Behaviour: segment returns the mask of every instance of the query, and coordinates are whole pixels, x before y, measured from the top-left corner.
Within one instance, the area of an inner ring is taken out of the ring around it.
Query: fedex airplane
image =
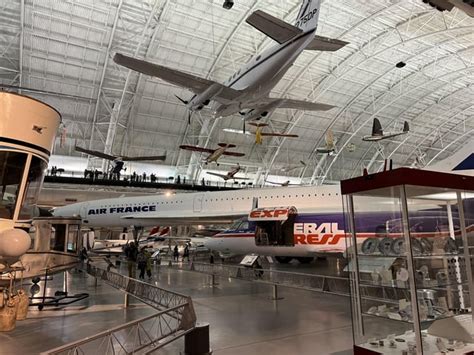
[[[339,185],[328,186],[284,187],[238,190],[218,192],[204,192],[168,195],[151,195],[140,197],[126,197],[83,202],[57,208],[52,213],[56,216],[81,216],[84,226],[95,227],[150,227],[158,225],[234,224],[227,230],[204,240],[205,247],[219,252],[223,256],[253,254],[275,256],[280,262],[287,262],[294,258],[306,263],[320,253],[343,253],[346,248],[344,237],[342,199]],[[474,167],[474,157],[472,153],[472,143],[468,145],[446,160],[445,166],[437,165],[434,170],[473,175]],[[367,237],[374,235],[382,221],[386,222],[392,220],[392,225],[397,226],[397,217],[374,208],[366,219]]]
[[[190,113],[201,110],[212,101],[220,103],[215,113],[216,117],[226,117],[240,112],[246,121],[257,120],[268,115],[274,110],[278,108],[298,109],[316,111],[325,111],[334,107],[326,104],[283,98],[272,98],[268,96],[270,92],[285,74],[304,50],[335,51],[345,46],[347,42],[315,35],[317,27],[321,0],[304,0],[296,21],[295,25],[291,25],[260,10],[255,11],[247,18],[246,22],[279,43],[253,58],[235,73],[223,84],[159,65],[137,59],[118,53],[113,57],[116,63],[138,72],[159,78],[170,83],[190,90],[195,94],[190,100],[178,99],[185,104]]]

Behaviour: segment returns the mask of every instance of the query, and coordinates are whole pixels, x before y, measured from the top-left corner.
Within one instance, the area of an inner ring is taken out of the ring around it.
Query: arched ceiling
[[[246,155],[240,162],[247,172],[256,173],[261,182],[268,174],[298,177],[305,183],[328,183],[360,174],[364,166],[373,172],[382,168],[384,158],[392,158],[395,166],[424,164],[441,160],[468,144],[474,129],[474,20],[458,10],[441,13],[424,4],[421,0],[332,0],[323,2],[318,34],[351,42],[335,53],[305,51],[272,92],[272,96],[295,98],[328,103],[338,107],[326,112],[304,112],[292,110],[277,110],[267,119],[273,129],[298,134],[298,139],[267,139],[262,146],[255,146],[251,136],[223,130],[242,131],[242,119],[238,116],[215,120],[210,108],[194,115],[190,126],[186,109],[174,96],[188,97],[191,93],[157,79],[141,75],[118,66],[111,60],[116,51],[223,82],[251,57],[275,43],[244,22],[255,9],[262,9],[293,24],[301,3],[301,0],[237,0],[233,10],[223,10],[221,0],[5,0],[0,2],[0,84],[46,91],[42,93],[23,92],[48,102],[62,112],[66,133],[64,144],[57,140],[53,154],[78,156],[74,144],[125,155],[154,155],[168,151],[167,165],[175,166],[179,174],[197,177],[202,168],[198,155],[179,150],[179,144],[198,144],[212,148],[219,142],[235,143]],[[378,144],[363,142],[360,137],[370,133],[373,117],[379,118],[386,130],[400,130],[405,119],[410,123],[411,134]],[[318,155],[315,149],[324,145],[327,131],[334,132],[337,151],[333,156]],[[281,169],[297,164],[302,159],[308,166],[285,173]],[[235,158],[222,161],[222,170],[236,162]],[[402,60],[408,65],[400,69],[394,66]]]

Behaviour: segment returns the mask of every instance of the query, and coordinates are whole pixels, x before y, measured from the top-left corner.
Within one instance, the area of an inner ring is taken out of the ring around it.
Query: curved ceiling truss
[[[425,165],[439,161],[470,142],[474,128],[474,20],[458,10],[441,13],[417,0],[385,0],[377,1],[343,0],[323,1],[318,34],[351,42],[348,46],[334,53],[305,51],[273,91],[271,96],[302,99],[333,104],[338,108],[325,112],[304,112],[292,110],[277,110],[264,120],[275,130],[300,135],[297,139],[272,138],[256,146],[251,136],[240,134],[243,119],[239,116],[215,120],[212,115],[212,106],[194,114],[189,125],[187,110],[174,96],[188,98],[190,93],[155,78],[147,77],[118,66],[112,60],[114,53],[119,52],[223,82],[255,54],[275,44],[244,21],[254,11],[260,8],[292,24],[302,0],[238,0],[232,10],[224,10],[219,0],[169,0],[79,0],[72,2],[49,0],[12,0],[0,4],[0,84],[26,87],[45,91],[34,95],[62,111],[67,141],[58,138],[53,151],[57,155],[80,156],[74,150],[74,144],[123,155],[154,155],[166,152],[168,170],[191,179],[201,178],[204,169],[200,154],[179,150],[179,144],[191,144],[213,147],[220,142],[234,143],[247,155],[238,163],[259,183],[274,175],[284,175],[293,181],[314,184],[329,183],[360,174],[364,167],[373,172],[382,169],[384,159],[393,159],[395,166]],[[375,144],[363,142],[361,136],[369,134],[373,117],[379,118],[386,130],[399,130],[404,120],[410,122],[411,134]],[[331,156],[317,154],[317,148],[324,145],[326,133],[333,132],[336,142],[336,153]],[[226,169],[238,160],[223,158],[219,169]],[[302,159],[307,165],[284,172]],[[101,161],[90,159],[90,166],[100,167]],[[401,61],[407,63],[404,68],[396,68],[395,64]],[[64,94],[50,95],[46,91]]]

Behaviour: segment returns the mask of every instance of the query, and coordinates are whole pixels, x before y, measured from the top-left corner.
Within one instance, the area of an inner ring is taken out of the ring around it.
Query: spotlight
[[[233,7],[234,3],[234,1],[232,0],[225,0],[223,4],[223,8],[227,9],[231,9]]]

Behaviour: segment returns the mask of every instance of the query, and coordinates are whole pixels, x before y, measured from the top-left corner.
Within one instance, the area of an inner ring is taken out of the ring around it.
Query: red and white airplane
[[[249,178],[241,177],[236,177],[235,175],[242,170],[240,164],[239,164],[231,170],[225,174],[221,174],[212,172],[207,172],[207,174],[219,177],[223,179],[225,181],[231,180],[231,179],[235,181],[236,180],[249,180]]]
[[[237,152],[231,152],[227,150],[237,146],[233,144],[223,143],[218,143],[219,148],[215,149],[211,149],[202,147],[187,145],[181,145],[180,148],[181,149],[198,152],[210,153],[204,160],[204,162],[207,166],[208,163],[215,162],[219,167],[218,159],[223,155],[238,157],[242,157],[246,154]]]
[[[249,121],[266,117],[277,108],[296,109],[312,111],[325,111],[335,107],[327,104],[284,98],[273,98],[268,95],[291,67],[304,50],[321,51],[335,51],[345,46],[347,42],[315,35],[318,23],[321,0],[304,0],[294,25],[288,23],[260,10],[255,11],[247,18],[246,22],[278,43],[279,44],[254,57],[222,84],[221,83],[117,53],[113,60],[118,64],[147,75],[153,76],[193,92],[194,96],[190,100],[179,99],[192,112],[201,110],[213,100],[219,104],[215,112],[215,117],[226,117],[238,113],[244,116],[245,120]]]

